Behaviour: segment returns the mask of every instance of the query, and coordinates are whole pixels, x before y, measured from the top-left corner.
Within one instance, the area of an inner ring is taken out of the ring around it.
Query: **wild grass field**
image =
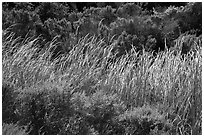
[[[77,45],[73,48],[69,55],[61,57],[53,61],[49,61],[50,55],[48,51],[38,54],[35,48],[38,40],[32,41],[24,41],[24,43],[14,42],[18,39],[6,39],[3,43],[3,61],[2,65],[3,69],[3,110],[3,120],[17,120],[19,125],[24,125],[28,126],[32,133],[39,133],[78,134],[176,134],[201,134],[202,104],[202,75],[202,61],[201,50],[198,49],[196,53],[192,54],[188,54],[183,57],[180,54],[174,55],[172,51],[165,51],[159,54],[155,57],[150,53],[144,51],[139,57],[133,48],[130,54],[125,55],[113,62],[109,62],[111,55],[111,46],[105,46],[103,40],[98,40],[93,36],[87,37],[81,39]],[[9,57],[9,51],[6,51],[6,45],[16,44],[19,45],[28,44],[22,47],[13,55]],[[82,53],[83,45],[88,45],[87,53]],[[52,41],[51,45],[57,44]],[[16,115],[15,119],[12,115]]]
[[[116,58],[113,52],[114,44],[100,37],[89,34],[79,39],[69,52],[70,53],[61,55],[53,59],[52,48],[60,44],[57,40],[57,36],[46,44],[47,49],[38,51],[42,39],[29,37],[24,38],[20,37],[14,37],[15,34],[9,30],[4,30],[2,36],[2,124],[2,134],[16,134],[65,135],[202,135],[202,129],[202,39],[184,44],[194,47],[186,54],[182,54],[180,49],[166,49],[156,54],[152,52],[148,52],[144,49],[138,52],[133,44],[130,51]],[[181,36],[179,41],[175,47],[182,47],[182,41],[185,36]]]

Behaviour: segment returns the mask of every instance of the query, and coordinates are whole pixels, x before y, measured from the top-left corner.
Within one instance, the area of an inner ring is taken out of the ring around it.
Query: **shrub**
[[[69,7],[65,6],[61,3],[51,2],[53,3],[46,2],[41,3],[38,7],[37,6],[36,13],[39,15],[40,19],[42,22],[43,23],[48,19],[50,18],[53,19],[55,18],[60,20],[61,19],[69,16]]]
[[[165,119],[164,115],[160,114],[157,109],[153,108],[152,108],[149,106],[145,106],[141,107],[135,108],[133,110],[127,111],[123,114],[121,114],[118,118],[119,121],[122,125],[125,130],[125,133],[122,134],[126,134],[143,135],[147,135],[151,134],[152,130],[153,130],[156,128],[161,131],[161,130],[167,133],[169,132],[172,127],[172,125]]]
[[[116,120],[115,122],[115,117],[119,115],[120,113],[124,111],[125,108],[121,101],[120,103],[117,96],[118,95],[111,95],[107,94],[102,91],[98,91],[91,96],[86,96],[83,94],[77,94],[73,95],[75,96],[72,101],[75,102],[72,104],[75,104],[74,107],[79,114],[80,112],[81,116],[83,116],[90,127],[93,127],[94,131],[99,134],[101,135],[108,134],[121,134],[120,128],[118,126]]]
[[[115,22],[111,23],[110,28],[111,26],[110,32],[111,36],[115,35],[117,40],[120,43],[124,43],[121,45],[122,44],[117,45],[124,48],[121,48],[120,52],[126,51],[130,51],[130,50],[132,46],[136,48],[136,51],[140,51],[143,49],[144,49],[151,52],[153,51],[157,52],[163,50],[164,50],[164,42],[160,28],[160,26],[156,26],[154,22],[152,21],[150,17],[144,16],[145,17],[135,16],[134,18],[130,19],[118,18]],[[122,36],[122,32],[126,32],[128,38],[125,38],[121,39],[120,37]]]
[[[14,90],[14,88],[12,84],[7,82],[3,81],[2,88],[2,121],[5,123],[13,123],[17,122],[18,119],[17,118],[15,112],[15,102],[17,95],[17,94]]]
[[[185,31],[195,30],[197,35],[203,34],[202,33],[202,3],[200,2],[191,2],[189,3],[184,7],[182,11],[177,14],[176,17],[178,19],[180,28],[181,28],[181,32],[183,33],[187,32]]]
[[[26,37],[35,35],[35,25],[40,23],[39,16],[33,11],[20,10],[16,10],[12,9],[12,10],[3,11],[2,25],[2,29],[4,30],[8,28],[15,34],[15,37],[19,37],[20,36],[24,38]]]
[[[102,19],[104,19],[103,22],[105,25],[109,26],[110,23],[116,20],[117,16],[115,14],[115,9],[111,8],[111,6],[107,6],[107,7],[101,9],[99,13],[99,17]]]
[[[117,9],[117,13],[116,13],[118,17],[125,18],[131,18],[135,16],[140,16],[142,13],[142,8],[139,6],[133,3],[126,3],[128,4],[123,4],[125,5],[121,6]]]
[[[51,85],[51,83],[48,83],[44,85],[36,85],[32,87],[26,88],[22,90],[19,92],[17,109],[19,120],[19,124],[22,125],[28,125],[28,128],[29,134],[56,134],[60,133],[60,132],[63,127],[64,123],[66,123],[70,116],[73,112],[70,107],[70,103],[69,102],[70,98],[69,91],[67,91],[58,85],[54,84],[55,85]]]

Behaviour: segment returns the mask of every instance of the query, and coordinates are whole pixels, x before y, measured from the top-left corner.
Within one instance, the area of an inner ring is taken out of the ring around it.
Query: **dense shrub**
[[[35,35],[35,27],[39,22],[40,24],[39,17],[35,12],[32,12],[20,9],[21,10],[16,10],[12,9],[11,11],[7,10],[8,11],[3,11],[2,24],[2,28],[3,30],[7,29],[7,28],[14,33],[15,33],[15,37],[19,37],[19,36],[24,38],[24,37],[28,36],[29,37]]]
[[[125,108],[121,101],[120,103],[117,96],[118,95],[109,95],[105,93],[102,92],[104,91],[99,91],[89,96],[87,96],[83,94],[75,94],[75,96],[73,99],[74,108],[75,108],[78,113],[82,114],[88,124],[93,128],[96,133],[101,135],[108,134],[121,134],[121,131],[118,131],[121,129],[118,129],[117,125],[117,121],[115,121],[115,117],[119,115],[120,113],[124,111]]]
[[[169,48],[173,46],[173,40],[179,37],[180,34],[190,30],[191,32],[193,31],[198,35],[202,33],[201,30],[201,10],[202,8],[200,3],[189,3],[184,7],[174,7],[174,6],[159,8],[163,9],[156,8],[152,15],[146,14],[140,6],[144,6],[144,4],[127,3],[115,9],[110,6],[98,8],[92,8],[84,10],[82,13],[72,12],[69,4],[57,3],[41,3],[36,8],[35,4],[30,4],[30,8],[26,11],[25,4],[18,4],[10,11],[4,3],[3,18],[3,30],[14,24],[17,24],[11,28],[16,36],[26,37],[29,31],[29,36],[34,35],[38,36],[41,35],[48,42],[52,40],[55,36],[60,35],[61,37],[60,42],[66,43],[58,49],[62,50],[69,51],[73,44],[77,43],[78,40],[88,34],[99,36],[102,38],[109,39],[114,36],[116,41],[123,31],[132,37],[137,37],[140,38],[136,40],[132,39],[129,39],[129,44],[127,44],[126,40],[122,41],[123,45],[120,52],[129,51],[131,43],[140,50],[144,48],[148,51],[153,51],[157,52],[165,49],[165,46]],[[46,43],[42,43],[43,46]]]
[[[116,95],[108,96],[101,92],[96,92],[90,97],[80,93],[76,93],[71,96],[67,90],[60,89],[64,87],[51,87],[47,85],[45,86],[33,87],[20,91],[18,98],[18,102],[16,110],[19,118],[19,125],[26,125],[29,132],[29,134],[82,134],[80,135],[89,134],[114,134],[120,131],[116,130],[114,119],[115,116],[119,115],[124,108],[118,101]]]
[[[134,18],[130,20],[131,19],[118,18],[115,22],[111,24],[111,35],[115,35],[118,36],[118,43],[123,43],[122,46],[118,45],[123,49],[118,52],[124,52],[124,50],[129,51],[131,51],[130,50],[132,46],[136,48],[136,51],[141,51],[142,49],[146,49],[146,51],[153,51],[157,52],[163,50],[164,50],[164,42],[162,36],[162,34],[159,27],[155,26],[154,24],[149,17],[134,17]],[[127,38],[123,39],[122,38],[124,35],[122,33],[124,30],[127,34],[128,35]]]
[[[115,13],[116,11],[116,9],[115,9],[110,6],[107,6],[103,8],[93,8],[93,7],[89,9],[87,9],[82,13],[86,16],[88,16],[92,18],[96,21],[104,20],[103,21],[103,23],[108,26],[110,25],[110,23],[114,22],[116,20],[117,16]]]
[[[131,18],[135,16],[140,16],[142,12],[142,8],[137,5],[133,3],[128,3],[124,5],[119,7],[116,14],[118,15],[116,16],[123,18],[127,18],[125,19]]]
[[[29,135],[30,134],[58,134],[63,129],[63,125],[68,122],[67,121],[71,115],[73,113],[71,108],[70,107],[70,98],[69,91],[67,91],[61,87],[57,85],[51,85],[49,83],[43,86],[37,85],[34,87],[26,88],[23,90],[19,91],[17,108],[16,109],[18,117],[20,118],[19,123],[20,125],[24,125],[28,126]]]
[[[68,17],[69,15],[68,13],[70,12],[69,9],[70,8],[65,6],[61,3],[55,3],[43,2],[45,3],[41,3],[40,6],[37,7],[36,12],[39,15],[40,19],[42,22],[43,23],[48,19],[50,18],[53,19],[55,18],[60,20],[60,19]]]
[[[15,111],[16,105],[15,107],[15,102],[17,95],[17,93],[15,93],[13,85],[11,83],[4,81],[3,80],[2,89],[2,122],[7,123],[14,123],[18,121],[16,120],[18,120],[16,116]]]
[[[120,122],[124,127],[125,129],[125,133],[122,134],[137,135],[148,135],[152,133],[155,129],[157,129],[157,133],[155,134],[168,134],[168,132],[171,132],[172,126],[165,118],[165,116],[160,114],[157,109],[152,108],[148,106],[144,106],[142,107],[134,108],[134,109],[130,111],[126,111],[124,114],[122,114],[118,117]]]
[[[194,33],[198,35],[202,34],[202,4],[201,2],[198,2],[194,3],[188,3],[181,12],[180,11],[176,17],[178,19],[180,28],[181,28],[182,33],[183,33],[187,31],[195,31]]]

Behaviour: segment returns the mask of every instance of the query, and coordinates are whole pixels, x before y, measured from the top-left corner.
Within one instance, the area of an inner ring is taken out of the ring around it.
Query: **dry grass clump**
[[[165,51],[160,53],[155,56],[145,51],[141,54],[137,53],[132,48],[131,52],[119,58],[115,59],[111,51],[114,47],[106,44],[102,39],[100,40],[95,37],[86,36],[78,41],[78,42],[69,53],[52,61],[49,49],[40,52],[35,48],[38,44],[37,39],[32,41],[14,42],[18,39],[5,39],[3,42],[3,60],[2,65],[3,69],[3,80],[13,84],[15,93],[18,93],[16,100],[17,105],[13,111],[21,125],[26,125],[30,130],[30,134],[142,134],[144,132],[150,134],[201,134],[202,100],[201,76],[202,72],[202,61],[201,50],[197,50],[196,54],[188,54],[182,57],[180,54],[175,55],[173,51]],[[6,47],[11,44],[19,48],[11,54]],[[140,128],[147,124],[151,128],[146,132],[146,129]],[[56,44],[54,40],[50,44],[51,47]],[[139,124],[135,125],[132,123],[135,119]],[[123,116],[123,123],[118,117]],[[155,126],[160,122],[161,127]],[[156,118],[154,114],[159,114]],[[152,108],[156,108],[155,112]],[[136,129],[129,129],[134,127]]]
[[[14,124],[3,124],[2,129],[2,135],[27,135],[26,130],[25,128],[20,128],[18,125]]]

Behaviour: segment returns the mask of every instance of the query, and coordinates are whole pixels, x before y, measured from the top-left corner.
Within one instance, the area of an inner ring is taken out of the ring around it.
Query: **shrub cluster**
[[[80,38],[89,34],[98,36],[107,40],[106,42],[110,42],[109,40],[113,37],[112,43],[117,40],[117,46],[120,53],[118,54],[123,55],[124,50],[128,52],[132,44],[138,51],[144,48],[148,51],[154,51],[156,52],[164,50],[166,45],[169,48],[173,46],[173,41],[179,37],[183,33],[192,33],[198,35],[202,33],[201,25],[202,23],[202,3],[188,3],[184,6],[178,7],[173,6],[165,7],[156,7],[152,14],[146,10],[144,3],[130,3],[122,4],[113,8],[110,6],[93,8],[93,7],[85,9],[81,12],[72,9],[74,3],[14,3],[15,6],[11,6],[7,3],[3,3],[3,31],[8,29],[15,33],[16,37],[40,36],[48,42],[52,40],[55,36],[60,36],[58,41],[66,44],[59,44],[59,50],[52,52],[64,51],[61,53],[68,53],[73,46]],[[122,31],[128,35],[121,39],[123,36]],[[41,43],[41,48],[44,47],[45,43]],[[114,3],[109,5],[115,5]]]
[[[112,95],[108,94],[103,91],[97,91],[88,97],[84,92],[80,93],[81,92],[70,94],[70,90],[69,87],[64,86],[52,83],[47,83],[43,85],[37,85],[33,87],[26,88],[20,91],[15,92],[19,92],[15,102],[15,110],[7,108],[11,111],[15,112],[15,118],[18,119],[18,124],[15,126],[26,127],[22,132],[20,129],[14,128],[18,131],[9,132],[8,126],[4,125],[4,134],[13,134],[17,133],[19,134],[24,133],[34,135],[38,134],[45,135],[50,134],[54,135],[55,134],[70,134],[74,135],[78,134],[82,135],[89,134],[98,134],[102,135],[106,134],[132,134],[137,135],[152,134],[154,130],[156,130],[156,134],[164,132],[166,134],[172,130],[172,126],[158,110],[149,106],[139,107],[132,110],[127,110],[125,106],[119,99],[117,95]],[[6,117],[14,118],[12,115]],[[4,119],[4,121],[6,124],[8,120]],[[3,110],[4,114],[7,111]],[[3,99],[3,104],[5,101]]]

